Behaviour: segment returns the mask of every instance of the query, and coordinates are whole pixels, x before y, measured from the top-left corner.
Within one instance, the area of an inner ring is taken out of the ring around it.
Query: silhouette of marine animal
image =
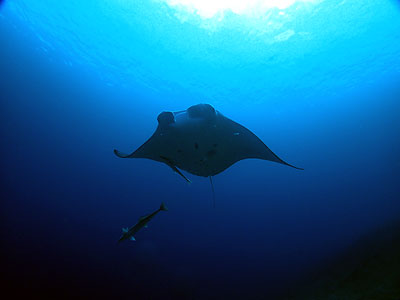
[[[128,239],[134,241],[136,240],[134,236],[137,232],[143,228],[147,228],[147,223],[151,221],[154,217],[157,214],[161,211],[168,211],[168,209],[163,202],[161,204],[159,208],[159,209],[148,215],[140,217],[138,223],[133,226],[129,229],[127,228],[123,228],[122,231],[122,235],[119,240],[118,243]]]
[[[171,168],[189,182],[191,181],[181,173],[179,168],[192,174],[205,177],[210,177],[220,173],[235,163],[243,159],[254,158],[276,162],[298,169],[302,169],[289,164],[281,159],[268,148],[256,135],[246,128],[228,118],[208,104],[199,104],[190,107],[186,110],[175,112],[163,112],[158,115],[158,127],[152,136],[141,146],[131,154],[125,154],[117,150],[113,150],[117,156],[123,158],[146,158],[167,164]]]

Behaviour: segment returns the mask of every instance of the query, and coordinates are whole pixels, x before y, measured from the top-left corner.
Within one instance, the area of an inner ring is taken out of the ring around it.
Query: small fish
[[[137,233],[138,231],[144,227],[146,228],[148,223],[158,212],[163,211],[167,211],[168,209],[163,202],[162,204],[161,202],[160,208],[155,211],[152,213],[146,216],[140,217],[138,223],[133,226],[129,229],[127,228],[123,228],[122,231],[123,233],[118,242],[121,242],[128,239],[135,241],[135,239],[133,235]]]

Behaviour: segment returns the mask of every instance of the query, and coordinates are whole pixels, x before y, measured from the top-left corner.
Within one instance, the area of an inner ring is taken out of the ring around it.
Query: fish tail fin
[[[164,203],[165,202],[162,202],[159,209],[162,211],[168,211],[168,209]]]
[[[132,237],[131,235],[130,240],[132,241],[136,241],[136,240],[133,235]]]

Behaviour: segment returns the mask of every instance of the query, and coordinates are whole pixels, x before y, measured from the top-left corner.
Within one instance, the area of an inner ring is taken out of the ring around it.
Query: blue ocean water
[[[6,1],[0,3],[1,197],[2,274],[6,276],[5,284],[15,295],[136,299],[278,299],[311,271],[370,231],[400,218],[400,5],[398,1],[380,0],[348,1],[298,1],[290,5],[261,9],[210,11],[197,6],[173,5],[181,1],[137,1],[119,0],[97,1]],[[140,146],[155,130],[159,112],[183,110],[197,103],[209,103],[225,115],[250,129],[284,160],[306,170],[301,171],[267,161],[243,160],[213,178],[216,200],[214,209],[209,179],[185,173],[193,182],[189,185],[166,166],[150,160],[122,160],[113,155],[114,148],[129,152]],[[158,214],[147,227],[136,235],[136,242],[117,243],[122,228],[134,225],[139,217],[157,209],[163,200],[170,211]]]

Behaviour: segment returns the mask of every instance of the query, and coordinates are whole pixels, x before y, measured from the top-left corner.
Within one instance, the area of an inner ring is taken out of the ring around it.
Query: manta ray
[[[166,164],[190,183],[189,179],[181,173],[181,169],[198,176],[211,177],[220,173],[240,160],[253,158],[271,161],[302,170],[284,161],[275,154],[253,133],[248,129],[228,118],[208,104],[197,104],[185,110],[176,112],[163,112],[158,115],[158,127],[152,136],[141,146],[131,154],[125,154],[117,150],[113,151],[119,158],[146,158]]]

